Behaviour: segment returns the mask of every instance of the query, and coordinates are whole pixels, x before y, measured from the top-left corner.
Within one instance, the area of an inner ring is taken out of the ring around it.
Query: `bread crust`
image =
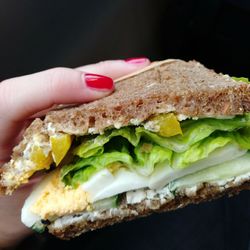
[[[93,221],[80,220],[76,222],[66,225],[62,227],[58,227],[53,224],[49,225],[48,228],[50,233],[61,239],[66,240],[76,237],[88,231],[92,231],[98,229],[118,223],[135,219],[147,216],[153,213],[159,213],[179,209],[177,208],[182,208],[190,204],[195,204],[199,203],[213,200],[221,197],[224,195],[232,196],[238,194],[241,190],[250,190],[250,180],[248,179],[238,185],[233,183],[229,184],[224,188],[220,186],[206,183],[202,184],[196,193],[192,195],[188,195],[184,193],[178,194],[175,198],[164,204],[160,204],[160,201],[156,202],[153,207],[148,207],[142,206],[141,203],[129,206],[129,211],[124,211],[124,216],[112,216],[106,219]]]

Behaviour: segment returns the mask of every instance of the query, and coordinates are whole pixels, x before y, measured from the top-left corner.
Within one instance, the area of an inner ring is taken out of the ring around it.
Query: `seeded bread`
[[[103,217],[100,217],[95,220],[91,219],[87,220],[80,214],[66,216],[56,221],[48,226],[48,229],[50,233],[61,239],[67,240],[78,236],[83,233],[101,228],[118,223],[131,220],[142,217],[144,217],[156,212],[162,212],[174,210],[185,207],[190,204],[195,204],[219,198],[224,195],[232,196],[238,194],[242,190],[250,190],[250,176],[247,176],[239,181],[231,180],[223,184],[217,184],[205,183],[201,184],[196,188],[189,187],[189,190],[195,190],[192,192],[187,192],[187,189],[183,189],[179,192],[175,193],[175,197],[171,199],[166,198],[164,199],[156,199],[149,202],[147,200],[133,205],[123,205],[118,211],[110,210],[103,213]]]
[[[152,115],[162,113],[172,112],[190,117],[220,117],[241,114],[250,111],[250,85],[242,82],[237,82],[226,75],[216,73],[212,70],[207,69],[200,63],[193,61],[186,62],[181,60],[168,60],[154,63],[143,70],[117,80],[116,85],[116,91],[111,95],[100,100],[74,107],[67,107],[49,112],[44,119],[36,119],[26,131],[22,141],[14,148],[12,157],[10,162],[6,163],[0,170],[0,191],[3,193],[10,193],[21,184],[27,182],[29,176],[24,177],[24,172],[31,171],[21,164],[16,164],[17,161],[21,162],[24,157],[24,151],[29,143],[30,145],[35,135],[42,135],[44,143],[49,143],[49,136],[59,132],[62,132],[75,135],[96,134],[101,133],[105,130],[111,128],[118,128],[129,125],[138,125]]]

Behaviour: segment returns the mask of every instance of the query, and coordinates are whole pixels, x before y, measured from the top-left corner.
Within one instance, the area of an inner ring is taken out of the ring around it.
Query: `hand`
[[[136,59],[106,61],[73,69],[65,68],[56,68],[29,75],[6,80],[0,83],[0,166],[5,162],[9,160],[13,146],[19,141],[20,133],[33,117],[43,113],[56,104],[81,103],[88,102],[109,95],[114,89],[113,79],[115,79],[151,64],[147,58],[138,58]],[[13,245],[32,232],[28,229],[20,222],[20,210],[26,197],[30,191],[32,185],[29,184],[22,187],[9,197],[0,197],[0,248]]]

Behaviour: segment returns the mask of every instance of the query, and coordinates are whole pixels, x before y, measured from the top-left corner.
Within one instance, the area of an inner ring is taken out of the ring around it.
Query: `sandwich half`
[[[44,178],[36,186],[25,202],[22,211],[22,222],[40,233],[46,230],[62,239],[69,239],[88,231],[157,212],[172,210],[194,203],[210,200],[226,194],[234,194],[250,187],[250,114],[250,87],[246,78],[234,79],[226,75],[215,73],[196,61],[171,60],[153,63],[143,70],[117,80],[115,92],[109,96],[93,102],[73,107],[66,107],[49,112],[44,119],[36,119],[25,132],[22,141],[14,148],[12,159],[1,168],[0,182],[2,194],[10,194],[22,184],[26,183],[35,172],[45,172]]]

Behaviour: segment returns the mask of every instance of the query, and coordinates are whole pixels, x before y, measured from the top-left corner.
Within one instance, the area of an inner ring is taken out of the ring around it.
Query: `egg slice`
[[[83,211],[88,207],[89,201],[88,195],[81,187],[74,189],[70,187],[66,187],[60,180],[60,173],[58,170],[54,170],[54,171],[47,175],[34,189],[31,194],[26,200],[22,209],[22,213],[21,220],[26,226],[31,227],[38,221],[42,220],[50,220],[54,218],[69,214],[75,213]]]
[[[119,194],[132,190],[143,188],[148,186],[149,178],[138,174],[129,170],[130,169],[121,168],[112,175],[107,169],[101,171],[92,177],[91,176],[90,180],[82,185],[83,190],[87,191],[89,193],[91,202],[93,202],[107,198]]]

